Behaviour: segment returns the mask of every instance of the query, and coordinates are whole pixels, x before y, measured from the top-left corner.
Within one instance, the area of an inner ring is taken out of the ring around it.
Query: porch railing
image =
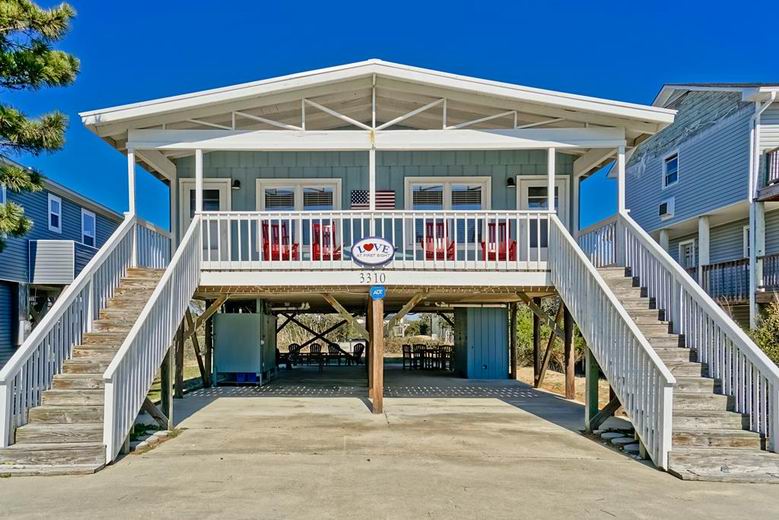
[[[587,344],[613,388],[655,465],[666,469],[671,445],[673,394],[675,379],[582,250],[573,239],[556,216],[551,216],[550,255],[551,278],[561,297],[571,312]],[[612,251],[596,258],[616,257]],[[611,244],[616,235],[612,234],[609,240]],[[598,246],[596,251],[604,251]]]
[[[770,255],[762,256],[763,266],[763,281],[761,289],[772,290],[779,290],[779,254],[774,254]]]
[[[156,266],[163,261],[164,243],[168,236],[150,237],[152,226],[133,216],[127,216],[110,238],[92,258],[73,282],[60,295],[50,310],[0,371],[0,447],[8,446],[13,439],[14,429],[26,423],[29,409],[40,404],[42,392],[51,387],[54,376],[62,371],[63,362],[70,358],[74,346],[80,343],[83,335],[91,330],[93,321],[107,304],[128,268],[134,266]],[[156,244],[156,251],[153,255],[149,248],[152,241]]]
[[[550,211],[376,211],[308,211],[300,212],[202,212],[203,270],[247,270],[302,269],[310,270],[359,269],[352,259],[352,246],[363,238],[380,237],[395,245],[395,252],[390,268],[398,270],[546,270]]]
[[[764,181],[764,186],[770,186],[779,182],[779,147],[765,153],[766,161],[766,167]]]
[[[749,267],[750,263],[748,258],[723,262],[701,266],[702,272],[702,287],[713,299],[723,301],[746,301],[749,297]]]
[[[615,242],[616,238],[616,227],[617,217],[616,215],[581,230],[576,235],[579,246],[595,267],[602,267],[616,265],[617,261]]]
[[[154,377],[168,349],[200,279],[201,219],[197,215],[192,222],[161,279],[136,321],[103,375],[105,389],[104,414],[104,442],[106,446],[106,459],[109,463],[116,456],[132,425],[148,392]]]
[[[657,308],[664,309],[671,322],[675,333],[683,335],[685,346],[695,351],[700,362],[707,364],[709,375],[721,381],[723,393],[733,397],[735,411],[749,416],[750,429],[766,436],[769,449],[776,451],[779,447],[779,369],[703,289],[626,213],[620,213],[618,223],[618,242],[625,252],[625,265],[646,289],[648,297],[655,299]]]

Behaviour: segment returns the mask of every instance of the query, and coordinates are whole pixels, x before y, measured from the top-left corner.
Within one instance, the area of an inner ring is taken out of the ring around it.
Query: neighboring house
[[[654,102],[654,106],[678,110],[674,123],[640,144],[628,162],[626,185],[627,204],[633,218],[653,236],[701,284],[703,288],[741,323],[755,325],[760,305],[775,300],[779,287],[779,131],[779,84],[673,84],[665,85]]]
[[[115,230],[123,218],[120,214],[92,201],[49,179],[44,179],[43,191],[15,193],[0,186],[0,203],[13,202],[24,208],[25,215],[34,222],[29,233],[19,238],[7,237],[5,248],[0,254],[0,368],[7,361],[32,328],[46,312],[63,288],[72,282],[75,277]]]

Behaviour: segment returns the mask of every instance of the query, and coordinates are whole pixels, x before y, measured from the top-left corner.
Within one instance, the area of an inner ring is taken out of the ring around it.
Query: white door
[[[547,219],[537,220],[530,219],[529,225],[522,225],[520,231],[520,240],[519,244],[520,260],[545,261],[547,256],[549,225]],[[529,178],[523,179],[522,176],[517,176],[517,206],[519,210],[530,211],[545,211],[549,209],[548,186],[548,181],[546,177]],[[555,180],[555,206],[558,216],[565,226],[568,227],[568,200],[567,195],[568,177],[563,177]]]
[[[216,222],[211,222],[208,227],[203,229],[203,260],[228,260],[228,223],[224,222],[221,226]],[[229,211],[231,207],[231,191],[229,179],[212,179],[203,181],[203,212],[218,211]],[[186,233],[195,214],[196,196],[195,179],[181,179],[179,197],[180,204],[179,227],[179,240]]]

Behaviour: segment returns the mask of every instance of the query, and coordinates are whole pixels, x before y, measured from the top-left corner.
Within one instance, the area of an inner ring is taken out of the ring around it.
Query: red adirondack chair
[[[274,223],[262,222],[263,260],[268,261],[299,260],[299,243],[290,241],[289,231],[286,223]]]
[[[314,223],[312,226],[312,235],[311,239],[312,247],[312,260],[341,260],[341,246],[336,246],[335,241],[335,223],[328,224]]]
[[[430,220],[425,222],[425,233],[421,240],[422,246],[427,260],[454,260],[455,256],[455,246],[454,241],[450,235],[448,222],[444,221],[434,221]]]
[[[491,261],[498,260],[504,261],[507,259],[513,261],[517,258],[516,252],[517,248],[516,240],[510,239],[507,227],[505,222],[499,222],[497,228],[497,234],[495,223],[488,223],[488,241],[481,241],[482,250],[484,258]]]

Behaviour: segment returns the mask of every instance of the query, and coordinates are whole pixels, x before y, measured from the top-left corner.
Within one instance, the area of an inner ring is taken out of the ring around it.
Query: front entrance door
[[[517,180],[518,191],[517,196],[517,209],[528,211],[544,211],[549,209],[548,188],[548,182],[546,177],[523,178],[519,176]],[[539,229],[539,222],[531,220],[528,226],[523,226],[520,235],[520,244],[530,244],[529,258],[521,258],[521,260],[537,260],[546,261],[547,255],[549,226],[547,220],[541,220]],[[568,227],[568,207],[567,190],[568,180],[566,176],[555,180],[555,206],[558,216],[565,226]],[[520,251],[525,251],[525,247],[521,247]]]
[[[229,211],[231,207],[231,191],[229,179],[212,179],[203,181],[203,211]],[[181,179],[179,196],[180,214],[179,240],[185,234],[195,214],[196,198],[195,179]],[[223,256],[226,260],[227,250],[227,223],[220,227],[217,222],[210,222],[210,229],[205,229],[203,237],[203,259],[217,260],[220,243]]]

